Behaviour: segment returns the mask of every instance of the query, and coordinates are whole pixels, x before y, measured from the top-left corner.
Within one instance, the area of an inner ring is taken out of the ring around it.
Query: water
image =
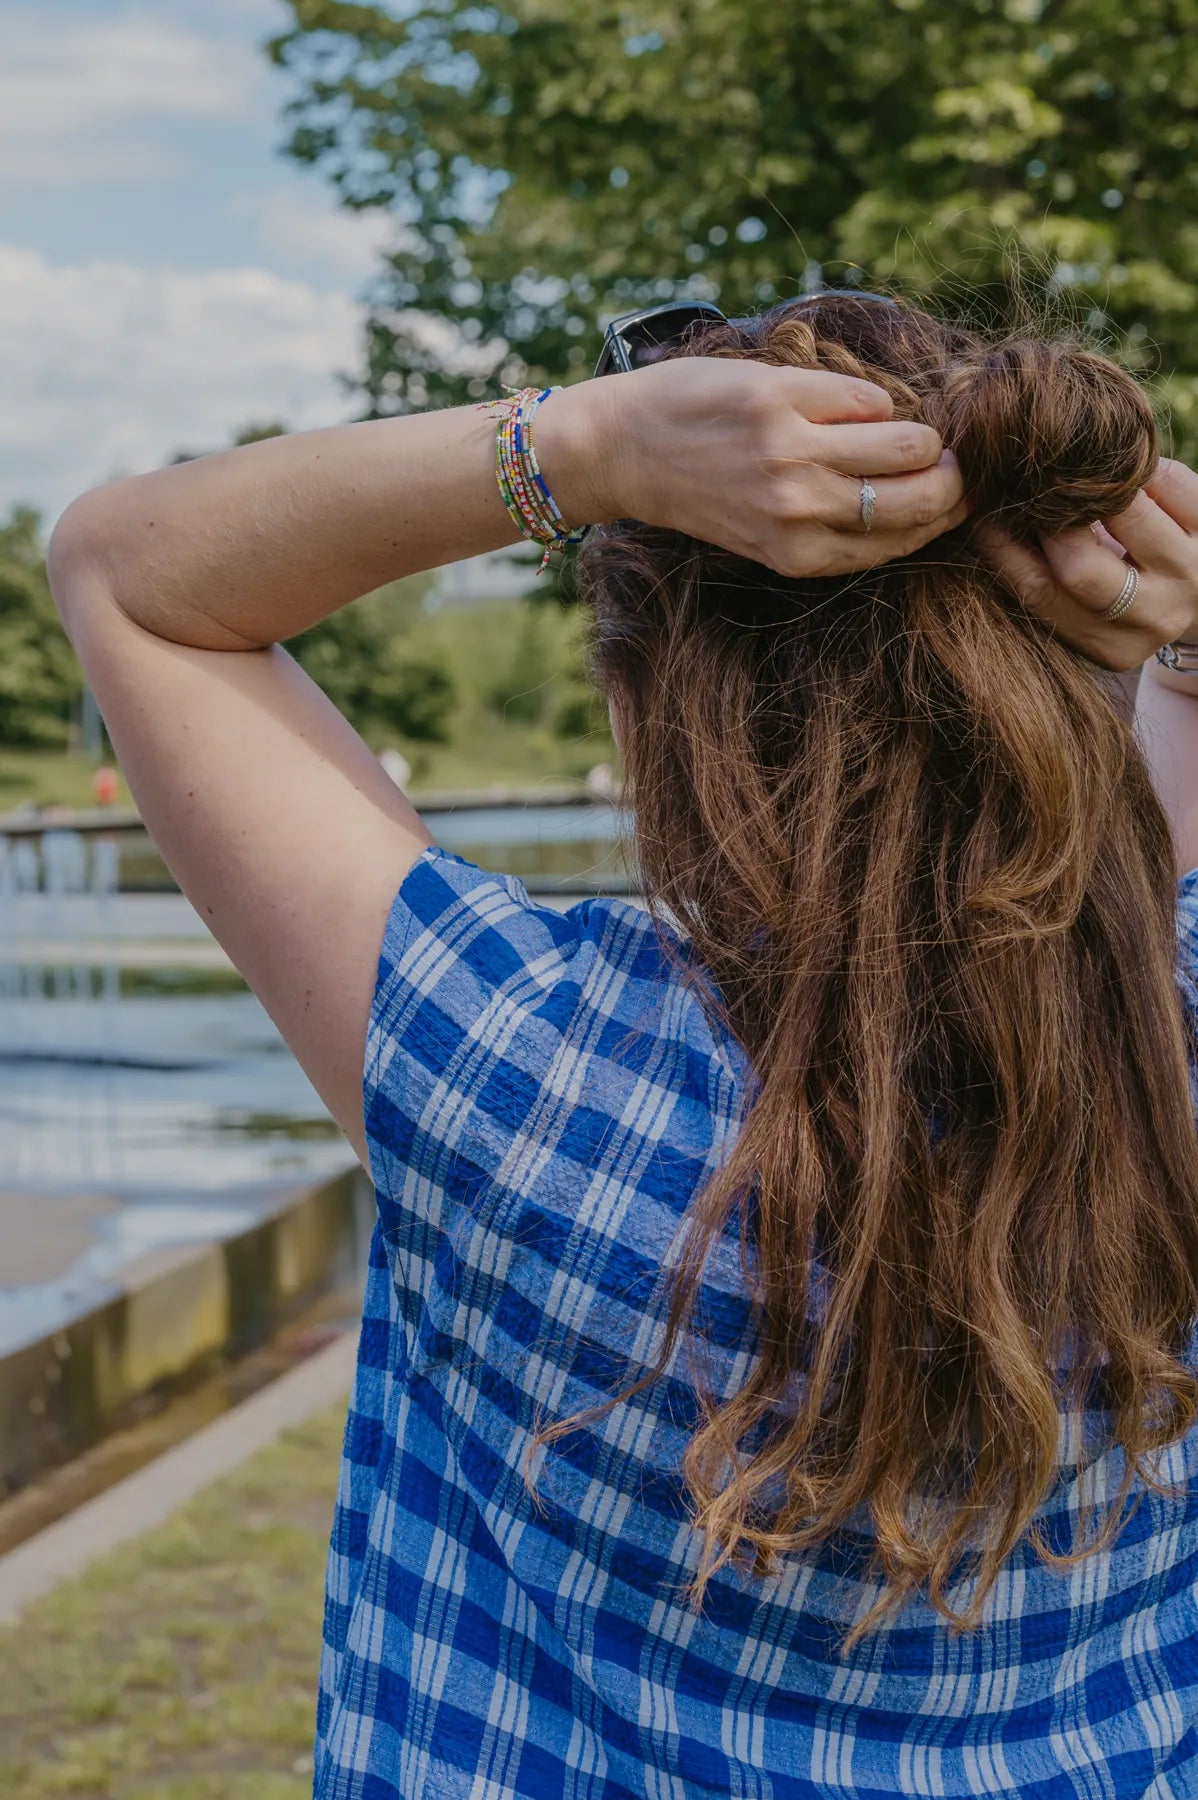
[[[348,1167],[350,1152],[264,1010],[231,969],[190,905],[176,891],[145,834],[48,830],[40,836],[0,836],[0,1354],[95,1302],[134,1260],[156,1250],[239,1233],[276,1202],[281,1186],[309,1183]],[[598,886],[614,892],[626,885],[616,841],[621,822],[605,805],[462,809],[428,816],[437,841],[486,866],[521,874],[536,891],[566,896]]]
[[[194,911],[179,894],[123,894],[119,891],[120,855],[114,840],[54,830],[40,838],[0,839],[0,1187],[49,1194],[118,1193],[129,1201],[175,1189],[217,1193],[272,1177],[319,1177],[344,1164],[345,1154],[314,1091],[283,1045],[266,1013],[227,964]]]

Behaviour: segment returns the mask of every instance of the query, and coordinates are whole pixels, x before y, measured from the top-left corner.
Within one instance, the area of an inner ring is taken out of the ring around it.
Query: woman
[[[1024,340],[993,347],[910,308],[821,296],[689,339],[656,365],[551,393],[527,436],[529,400],[277,439],[96,491],[69,509],[50,547],[53,588],[148,824],[182,886],[253,985],[373,1176],[379,1209],[329,1570],[315,1783],[324,1800],[430,1796],[1191,1795],[1198,1793],[1198,1434],[1191,1334],[1198,1309],[1198,1162],[1187,1069],[1195,1044],[1176,963],[1176,921],[1198,927],[1198,853],[1198,677],[1165,671],[1152,652],[1198,634],[1198,476],[1158,456],[1150,410],[1131,378],[1085,350]],[[600,899],[559,914],[439,849],[345,722],[276,645],[378,583],[515,539],[516,521],[547,542],[583,521],[597,655],[637,808],[637,854],[659,920]],[[1140,666],[1140,753],[1101,677]]]

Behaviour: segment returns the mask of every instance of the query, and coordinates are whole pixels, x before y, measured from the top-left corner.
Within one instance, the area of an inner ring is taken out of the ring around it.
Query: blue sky
[[[347,417],[351,404],[334,378],[357,364],[363,286],[391,229],[384,218],[340,213],[321,178],[281,158],[281,109],[289,88],[261,51],[261,40],[289,17],[277,0],[20,0],[5,8],[5,60],[0,72],[0,439],[0,512],[17,500],[32,501],[51,519],[75,491],[117,473],[153,465],[178,447],[213,447],[247,421],[276,415],[295,427]]]

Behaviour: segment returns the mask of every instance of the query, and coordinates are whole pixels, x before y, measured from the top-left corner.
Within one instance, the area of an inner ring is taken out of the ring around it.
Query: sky
[[[296,429],[351,417],[354,402],[336,380],[359,366],[363,288],[391,230],[385,216],[340,212],[324,179],[280,155],[289,80],[269,64],[260,43],[291,16],[278,0],[5,0],[0,104],[0,517],[16,502],[35,505],[49,525],[74,494],[114,475],[156,466],[177,450],[218,448],[246,423],[277,418]]]

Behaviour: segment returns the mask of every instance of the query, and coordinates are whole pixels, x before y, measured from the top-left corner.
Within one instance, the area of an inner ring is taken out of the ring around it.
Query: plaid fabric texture
[[[692,1194],[725,1149],[747,1072],[736,1046],[719,1041],[642,913],[623,902],[589,901],[562,915],[533,905],[521,885],[430,849],[406,878],[387,924],[367,1048],[364,1092],[378,1215],[329,1566],[315,1773],[317,1800],[682,1800],[715,1795],[791,1800],[828,1796],[1017,1796],[1035,1800],[1195,1800],[1198,1777],[1198,1435],[1174,1450],[1163,1470],[1181,1496],[1143,1495],[1115,1549],[1058,1575],[1022,1548],[1009,1559],[981,1630],[954,1636],[920,1603],[842,1657],[844,1627],[872,1602],[865,1538],[848,1534],[765,1583],[724,1572],[698,1618],[684,1602],[697,1551],[676,1469],[696,1408],[683,1369],[557,1445],[539,1464],[536,1504],[522,1474],[534,1426],[597,1401],[636,1363],[650,1360],[662,1323],[653,1293],[662,1255]],[[711,1379],[734,1386],[744,1377],[752,1342],[734,1239],[712,1259],[703,1301]],[[1067,1542],[1080,1498],[1068,1469],[1044,1517],[1049,1542]],[[1179,931],[1188,966],[1198,965],[1198,870],[1180,884]],[[1096,1469],[1095,1492],[1119,1477],[1110,1458]]]

